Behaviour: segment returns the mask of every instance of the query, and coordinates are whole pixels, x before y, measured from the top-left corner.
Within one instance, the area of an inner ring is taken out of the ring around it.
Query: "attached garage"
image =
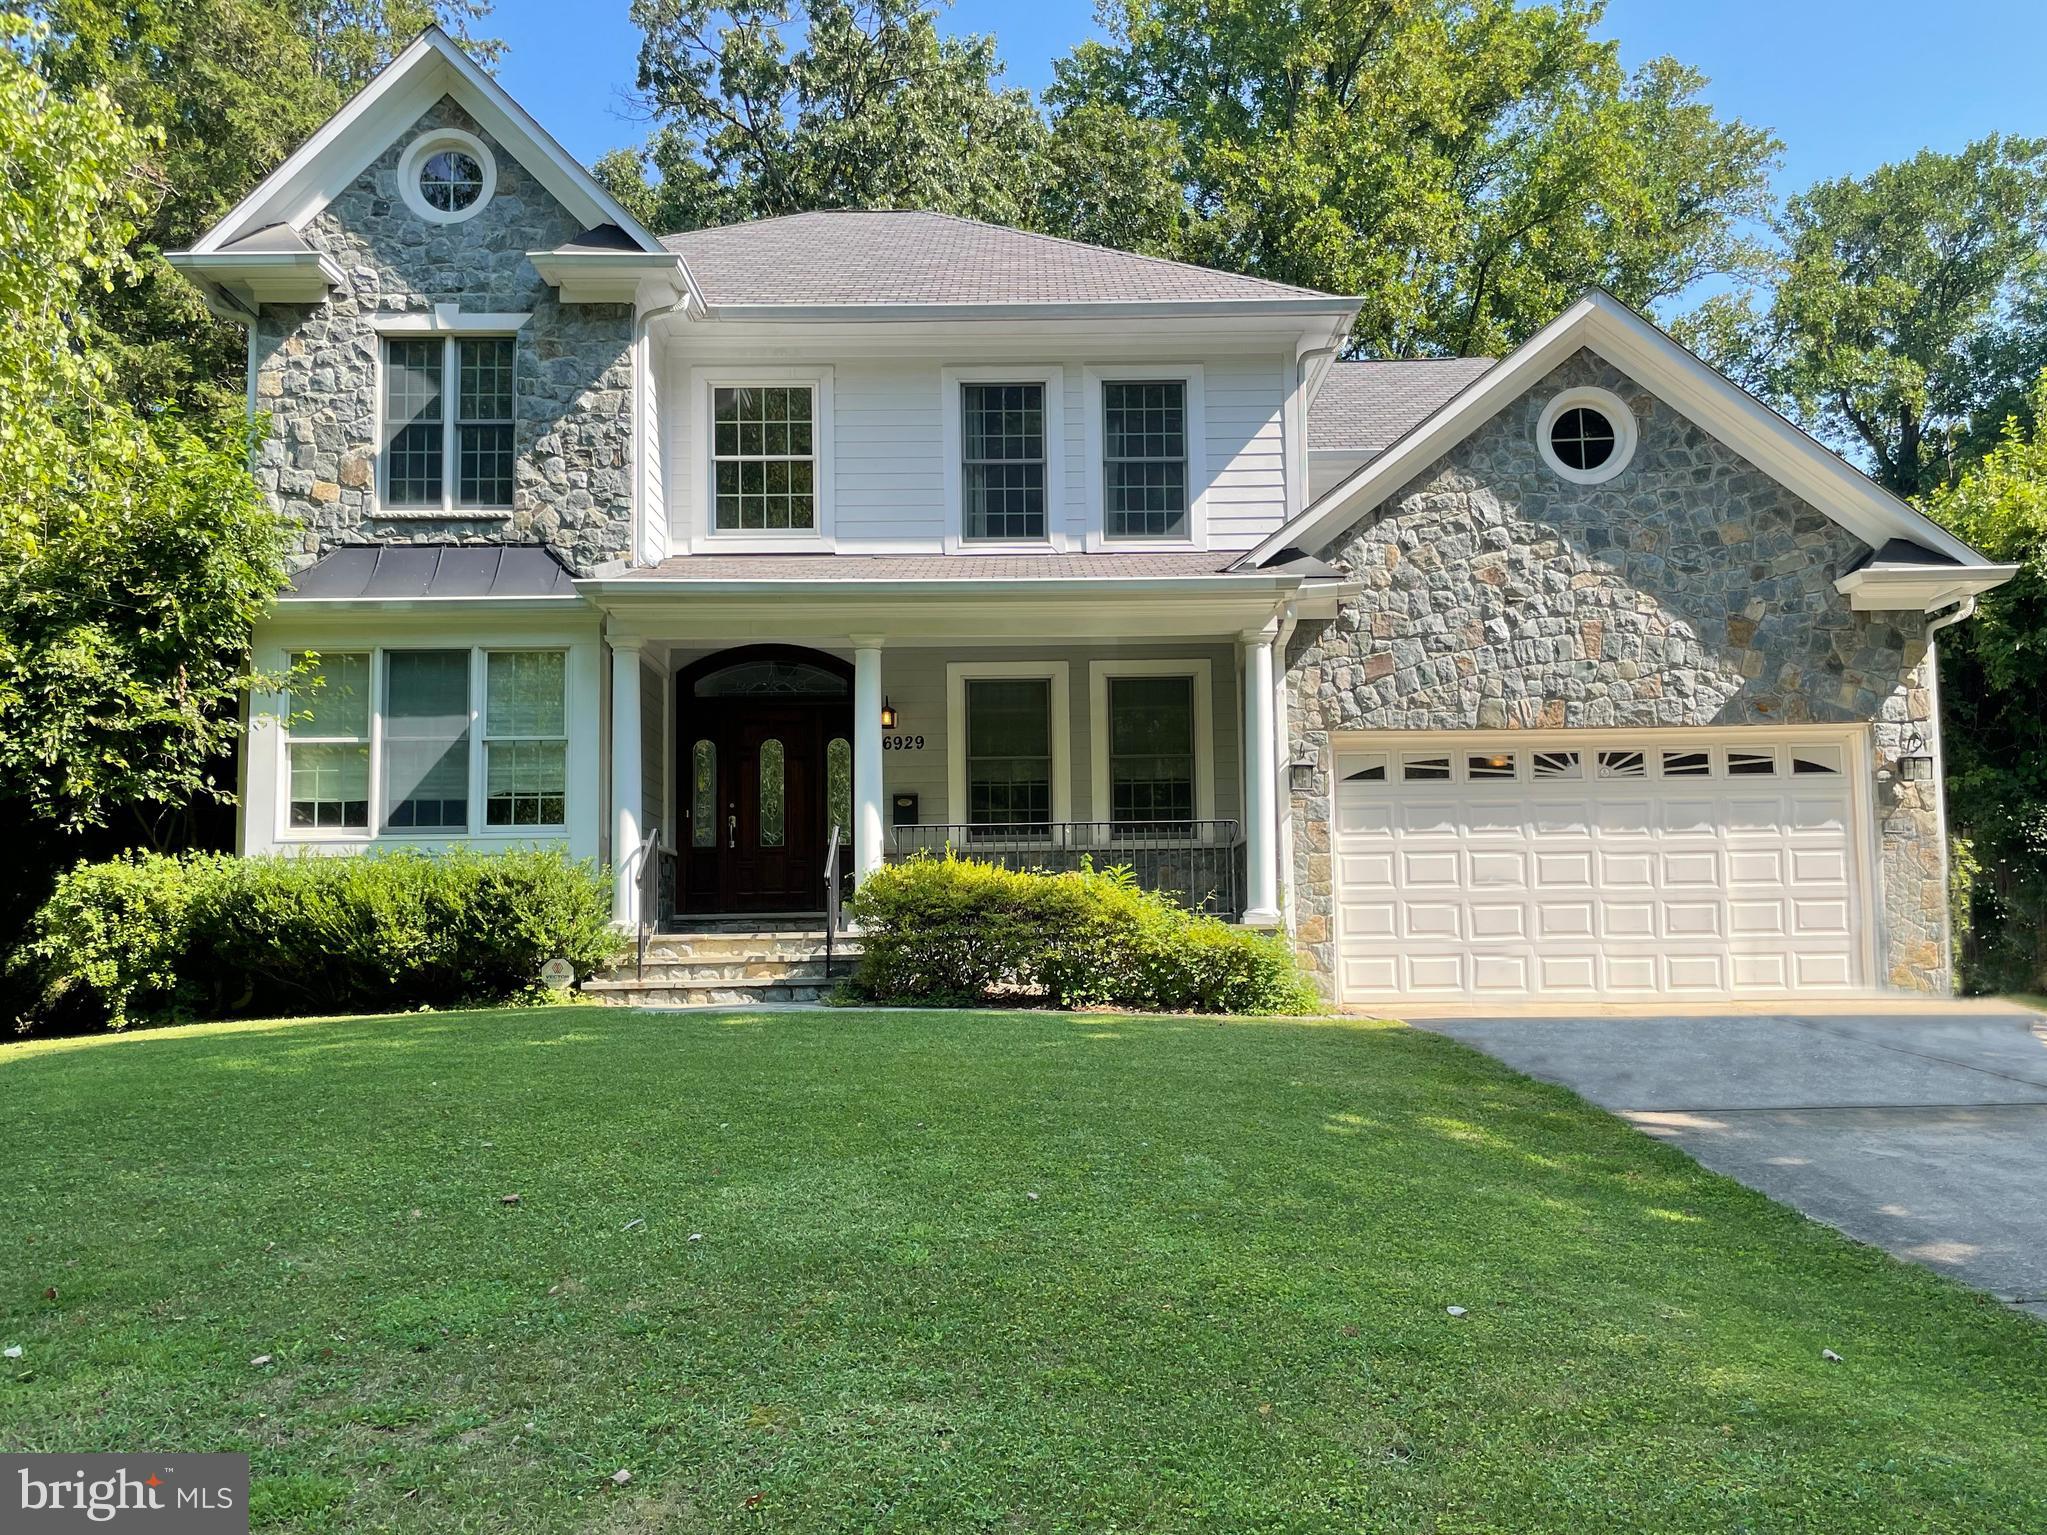
[[[1339,980],[1346,1001],[1416,999],[1733,998],[1862,993],[1870,988],[1872,830],[1864,740],[1855,731],[1770,733],[1746,730],[1573,731],[1551,735],[1360,735],[1338,748],[1333,820]]]

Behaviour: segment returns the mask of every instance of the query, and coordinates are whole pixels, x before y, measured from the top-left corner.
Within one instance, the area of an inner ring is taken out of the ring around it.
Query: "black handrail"
[[[834,821],[829,834],[823,875],[826,905],[825,976],[827,980],[831,979],[836,936],[840,925],[839,873],[839,860],[841,825]]]
[[[658,828],[651,828],[635,853],[639,861],[634,873],[635,884],[638,895],[636,917],[636,980],[643,980],[651,927],[649,914],[658,900],[658,860],[656,856],[659,835]]]

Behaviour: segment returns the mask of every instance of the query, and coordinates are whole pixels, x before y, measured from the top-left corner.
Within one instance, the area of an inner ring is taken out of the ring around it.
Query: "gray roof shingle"
[[[364,545],[337,547],[294,576],[286,597],[303,600],[576,597],[572,575],[551,551],[535,545]]]
[[[1383,452],[1415,425],[1430,416],[1492,366],[1494,358],[1356,361],[1334,363],[1309,407],[1308,444],[1311,451],[1335,451],[1371,454]]]
[[[821,210],[666,236],[663,246],[682,257],[710,305],[914,305],[1158,303],[1324,299],[1336,308],[1343,300],[1313,290],[931,212],[912,210]]]

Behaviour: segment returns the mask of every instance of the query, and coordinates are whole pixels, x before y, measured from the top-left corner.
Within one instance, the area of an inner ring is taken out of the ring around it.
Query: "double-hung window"
[[[712,456],[716,530],[720,532],[809,532],[817,527],[817,390],[808,384],[717,385],[712,388]]]
[[[385,829],[404,832],[465,832],[469,825],[470,679],[471,651],[461,650],[394,650],[385,653],[382,719]]]
[[[1188,528],[1187,383],[1182,379],[1136,382],[1105,381],[1102,386],[1103,416],[1103,487],[1107,536],[1118,539],[1185,538]]]
[[[484,722],[485,825],[492,827],[559,827],[565,824],[567,734],[565,684],[566,655],[559,651],[496,651],[487,653]]]
[[[287,705],[287,819],[292,832],[366,829],[368,825],[371,748],[371,658],[369,652],[295,653],[291,658],[294,683]]]
[[[970,826],[1042,832],[1052,817],[1053,783],[1051,712],[1053,687],[1047,677],[969,678],[965,684],[966,818]]]
[[[971,541],[1037,541],[1047,538],[1047,469],[1045,384],[1037,383],[969,383],[962,384],[961,442],[964,538]]]
[[[1144,835],[1147,829],[1195,819],[1195,678],[1184,675],[1111,676],[1107,681],[1108,771],[1112,835],[1119,838]]]
[[[387,509],[425,511],[506,510],[513,500],[515,338],[510,336],[392,335],[383,340],[383,405],[382,504]]]

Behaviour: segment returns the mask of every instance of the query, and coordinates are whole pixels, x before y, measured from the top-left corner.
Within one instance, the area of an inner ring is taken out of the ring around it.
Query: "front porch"
[[[847,636],[837,643],[761,643],[712,648],[685,634],[612,637],[610,832],[621,921],[671,931],[701,929],[721,918],[816,919],[879,865],[947,849],[1021,869],[1128,866],[1142,885],[1228,919],[1268,923],[1279,919],[1272,632],[1153,641],[959,646]]]

